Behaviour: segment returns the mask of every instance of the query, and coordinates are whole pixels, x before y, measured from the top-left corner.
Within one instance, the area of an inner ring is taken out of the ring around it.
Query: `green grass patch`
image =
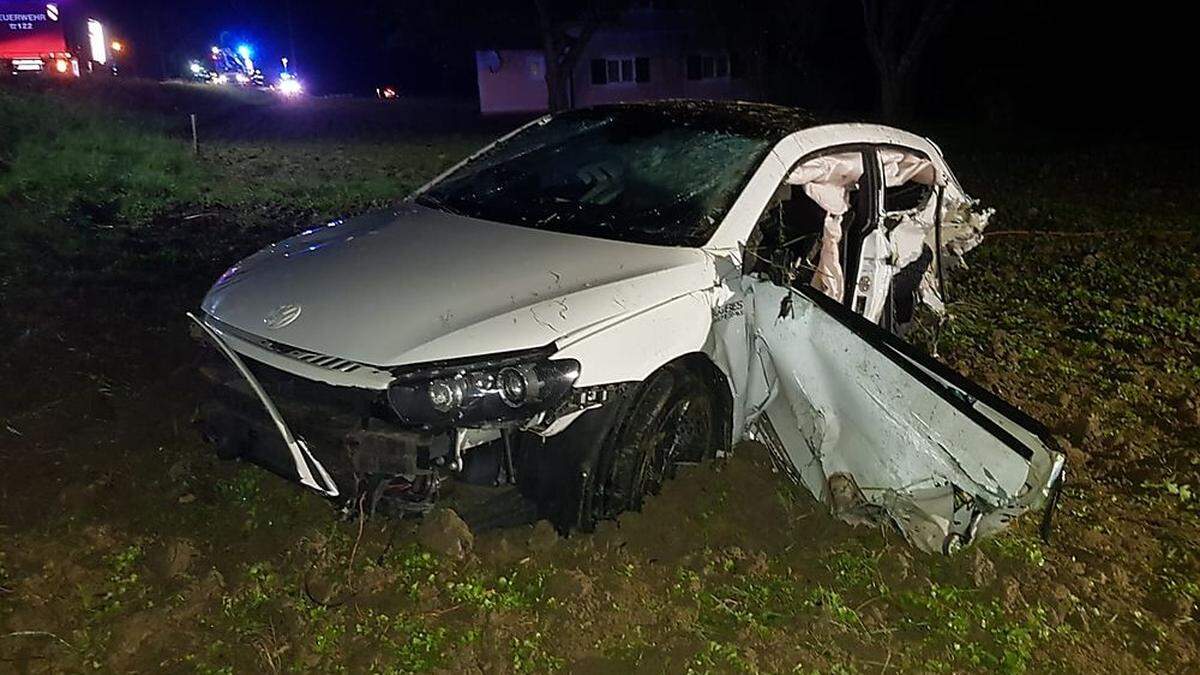
[[[76,96],[6,89],[0,92],[0,285],[34,289],[49,282],[140,284],[158,288],[169,282],[197,283],[265,244],[314,224],[390,205],[483,143],[484,136],[445,135],[397,136],[384,140],[306,141],[267,143],[213,141],[204,145],[198,157],[164,112],[136,111]],[[142,92],[147,97],[196,96],[190,89],[165,87]],[[249,104],[230,101],[226,107]]]
[[[114,118],[115,112],[62,97],[0,91],[0,204],[7,208],[22,207],[37,214],[43,222],[67,219],[87,225],[99,226],[142,221],[174,205],[197,200],[209,176],[190,156],[186,143],[169,138],[151,118]]]
[[[1038,651],[1055,639],[1072,640],[1073,630],[1066,625],[1053,626],[1046,608],[1037,606],[1015,616],[1006,611],[997,600],[984,597],[978,590],[931,583],[926,590],[901,592],[895,599],[902,612],[900,616],[901,629],[915,638],[922,657],[921,668],[932,672],[954,672],[964,669],[1011,673],[1026,672]]]
[[[446,588],[448,596],[453,602],[471,606],[481,610],[512,609],[527,609],[533,607],[542,600],[546,574],[541,571],[513,570],[507,574],[495,575],[482,573],[470,575],[464,580],[449,582]]]

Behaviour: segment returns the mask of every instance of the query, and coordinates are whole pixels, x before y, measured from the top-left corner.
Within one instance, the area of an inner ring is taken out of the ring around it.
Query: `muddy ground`
[[[253,467],[215,460],[189,427],[198,389],[183,313],[225,266],[265,242],[327,216],[343,193],[344,210],[361,210],[376,202],[380,173],[393,177],[397,196],[480,140],[473,128],[420,132],[391,118],[372,126],[372,139],[245,140],[240,129],[210,146],[199,162],[205,171],[269,185],[254,202],[176,204],[138,224],[88,230],[85,246],[6,258],[0,293],[0,672],[498,672],[808,672],[969,671],[1172,672],[1200,670],[1197,600],[1200,596],[1200,398],[1200,207],[1191,185],[1185,150],[1156,145],[991,144],[947,132],[943,146],[968,190],[1001,209],[989,238],[952,282],[951,320],[913,336],[928,350],[1049,424],[1069,450],[1070,478],[1049,546],[1037,540],[1035,519],[951,558],[916,554],[895,533],[834,523],[809,496],[772,473],[760,447],[743,444],[730,458],[686,470],[643,508],[590,534],[562,539],[544,524],[471,534],[445,512],[425,521],[340,520],[325,501]],[[381,141],[379,129],[405,129]]]

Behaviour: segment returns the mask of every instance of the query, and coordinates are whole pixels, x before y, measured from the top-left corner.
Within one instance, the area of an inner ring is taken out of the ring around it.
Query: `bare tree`
[[[910,112],[910,80],[931,38],[941,30],[954,8],[956,0],[861,0],[865,26],[865,38],[868,50],[879,74],[880,82],[880,111],[886,120],[899,120]]]
[[[550,0],[535,0],[545,57],[545,77],[548,93],[548,104],[552,111],[565,110],[571,106],[570,93],[570,78],[582,54],[601,22],[599,13],[593,9],[584,10],[577,18],[562,20],[552,14]]]
[[[827,28],[829,11],[834,0],[743,0],[735,4],[724,0],[695,0],[695,7],[704,35],[722,38],[732,57],[737,57],[760,91],[767,92],[777,80],[787,84],[781,90],[772,92],[773,98],[785,98],[806,84],[814,66],[812,56],[818,49],[818,40]]]
[[[794,0],[790,2],[773,3],[766,15],[769,21],[767,32],[768,38],[774,43],[779,54],[791,67],[797,77],[804,81],[810,76],[813,69],[813,55],[823,32],[827,30],[832,0]]]

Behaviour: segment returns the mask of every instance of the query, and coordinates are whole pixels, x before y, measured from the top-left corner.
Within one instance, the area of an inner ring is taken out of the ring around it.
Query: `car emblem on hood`
[[[299,316],[301,312],[301,306],[293,304],[284,304],[273,310],[264,317],[263,321],[267,328],[271,330],[276,330],[287,326],[294,322]]]

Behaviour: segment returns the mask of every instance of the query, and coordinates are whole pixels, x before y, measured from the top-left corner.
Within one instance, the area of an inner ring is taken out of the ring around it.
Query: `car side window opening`
[[[922,152],[882,145],[865,150],[837,150],[806,159],[790,171],[764,211],[747,246],[746,270],[760,273],[783,285],[808,285],[871,320],[893,330],[913,320],[917,296],[927,275],[936,273],[934,247],[937,200],[937,174],[935,165]],[[882,219],[873,216],[879,210]]]
[[[787,285],[809,285],[838,301],[843,299],[845,258],[850,240],[860,238],[872,223],[869,190],[862,189],[866,156],[861,151],[846,151],[827,154],[806,160],[790,172],[766,208],[747,247],[747,271],[763,273],[775,282]]]
[[[798,189],[785,183],[778,188],[758,221],[747,247],[746,269],[748,273],[759,273],[779,284],[807,283],[812,274],[825,212]]]
[[[885,187],[883,203],[885,213],[900,213],[920,208],[927,204],[934,191],[932,185],[912,181],[899,185]]]

